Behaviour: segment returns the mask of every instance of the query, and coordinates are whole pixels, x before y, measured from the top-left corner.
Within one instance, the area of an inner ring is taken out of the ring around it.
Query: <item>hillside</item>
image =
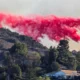
[[[58,46],[56,47],[58,48],[52,47],[50,47],[50,49],[47,48],[38,42],[34,40],[30,37],[22,35],[19,35],[19,34],[15,32],[11,32],[10,30],[1,28],[0,31],[0,80],[47,80],[52,77],[49,76],[49,77],[45,79],[44,78],[45,75],[49,73],[52,75],[53,72],[57,72],[63,70],[80,70],[80,51],[75,53],[74,55],[75,50],[74,52],[70,52],[69,49],[69,44],[67,40],[62,40],[60,41]],[[43,76],[43,79],[39,79],[40,77],[38,76]],[[54,79],[51,79],[52,80]]]
[[[34,40],[30,37],[22,35],[19,35],[19,34],[15,32],[11,32],[10,30],[1,28],[0,31],[0,50],[7,50],[12,47],[15,42],[20,42],[26,44],[29,50],[32,51],[30,50],[39,51],[37,52],[42,51],[46,51],[47,49],[47,48],[43,46],[43,45],[38,42]]]

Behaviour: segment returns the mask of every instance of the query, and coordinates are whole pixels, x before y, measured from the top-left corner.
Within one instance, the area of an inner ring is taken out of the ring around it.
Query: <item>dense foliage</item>
[[[23,55],[27,55],[27,48],[25,44],[17,43],[15,43],[10,50],[10,53],[14,53]]]
[[[71,70],[77,69],[75,70],[80,70],[80,65],[77,63],[80,63],[80,55],[78,51],[78,55],[77,53],[75,57],[69,50],[69,48],[68,41],[66,40],[61,40],[57,48],[51,46],[47,53],[44,55],[42,55],[38,52],[32,51],[30,54],[28,51],[28,47],[24,44],[19,42],[18,44],[18,42],[13,45],[9,50],[8,52],[4,53],[4,59],[3,63],[4,67],[0,67],[0,71],[1,75],[0,79],[2,79],[6,80],[8,78],[11,80],[50,80],[50,78],[45,76],[46,77],[39,77],[41,76],[51,72],[56,72],[61,70],[61,65],[65,66],[68,69],[73,69]]]
[[[1,36],[5,38],[1,38],[11,43],[12,45],[13,46],[9,45],[11,46],[5,45],[9,47],[7,48],[9,49],[2,47],[2,43],[0,43],[1,48],[0,49],[1,49],[0,56],[0,80],[56,80],[49,77],[44,76],[45,74],[53,72],[57,72],[63,69],[62,66],[66,68],[67,69],[80,71],[80,51],[79,51],[74,54],[72,53],[74,52],[69,51],[69,44],[67,40],[61,40],[58,45],[57,48],[53,47],[52,46],[48,49],[37,42],[36,41],[22,35],[20,36],[16,33],[12,33],[7,30],[5,32],[3,29],[3,31],[5,35],[2,34],[0,30],[0,34],[2,35],[4,36]],[[7,35],[6,33],[7,31]],[[13,35],[13,37],[11,36]],[[6,36],[8,37],[5,37]],[[11,38],[12,37],[12,40]]]

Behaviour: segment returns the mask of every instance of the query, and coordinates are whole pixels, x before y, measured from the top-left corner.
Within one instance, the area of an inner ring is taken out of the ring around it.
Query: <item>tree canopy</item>
[[[22,43],[15,43],[10,49],[10,53],[16,53],[22,55],[27,55],[28,50],[26,45]]]

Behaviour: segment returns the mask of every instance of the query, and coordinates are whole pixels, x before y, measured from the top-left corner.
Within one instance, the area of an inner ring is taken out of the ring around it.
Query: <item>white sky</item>
[[[0,12],[3,12],[15,14],[25,15],[26,16],[32,14],[46,15],[55,14],[53,15],[63,16],[67,16],[80,17],[80,0],[0,0]],[[74,48],[79,49],[80,49],[79,43],[75,43],[74,41],[70,40],[70,49],[76,49]],[[51,45],[56,45],[56,44],[54,41],[53,43],[48,40],[48,38],[45,38],[42,42],[49,47]]]

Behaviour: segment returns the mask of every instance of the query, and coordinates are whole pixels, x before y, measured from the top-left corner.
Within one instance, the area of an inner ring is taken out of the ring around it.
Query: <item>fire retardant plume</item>
[[[0,28],[4,27],[3,26],[3,24],[4,24],[10,27],[11,29],[15,30],[19,31],[18,32],[31,37],[36,40],[38,40],[41,36],[42,38],[44,34],[48,36],[50,40],[54,40],[58,41],[62,39],[66,39],[70,38],[76,41],[80,41],[80,34],[78,34],[78,30],[80,29],[80,19],[74,18],[68,18],[53,16],[55,15],[46,16],[42,17],[44,16],[39,16],[29,17],[19,16],[9,15],[11,14],[0,13]]]

